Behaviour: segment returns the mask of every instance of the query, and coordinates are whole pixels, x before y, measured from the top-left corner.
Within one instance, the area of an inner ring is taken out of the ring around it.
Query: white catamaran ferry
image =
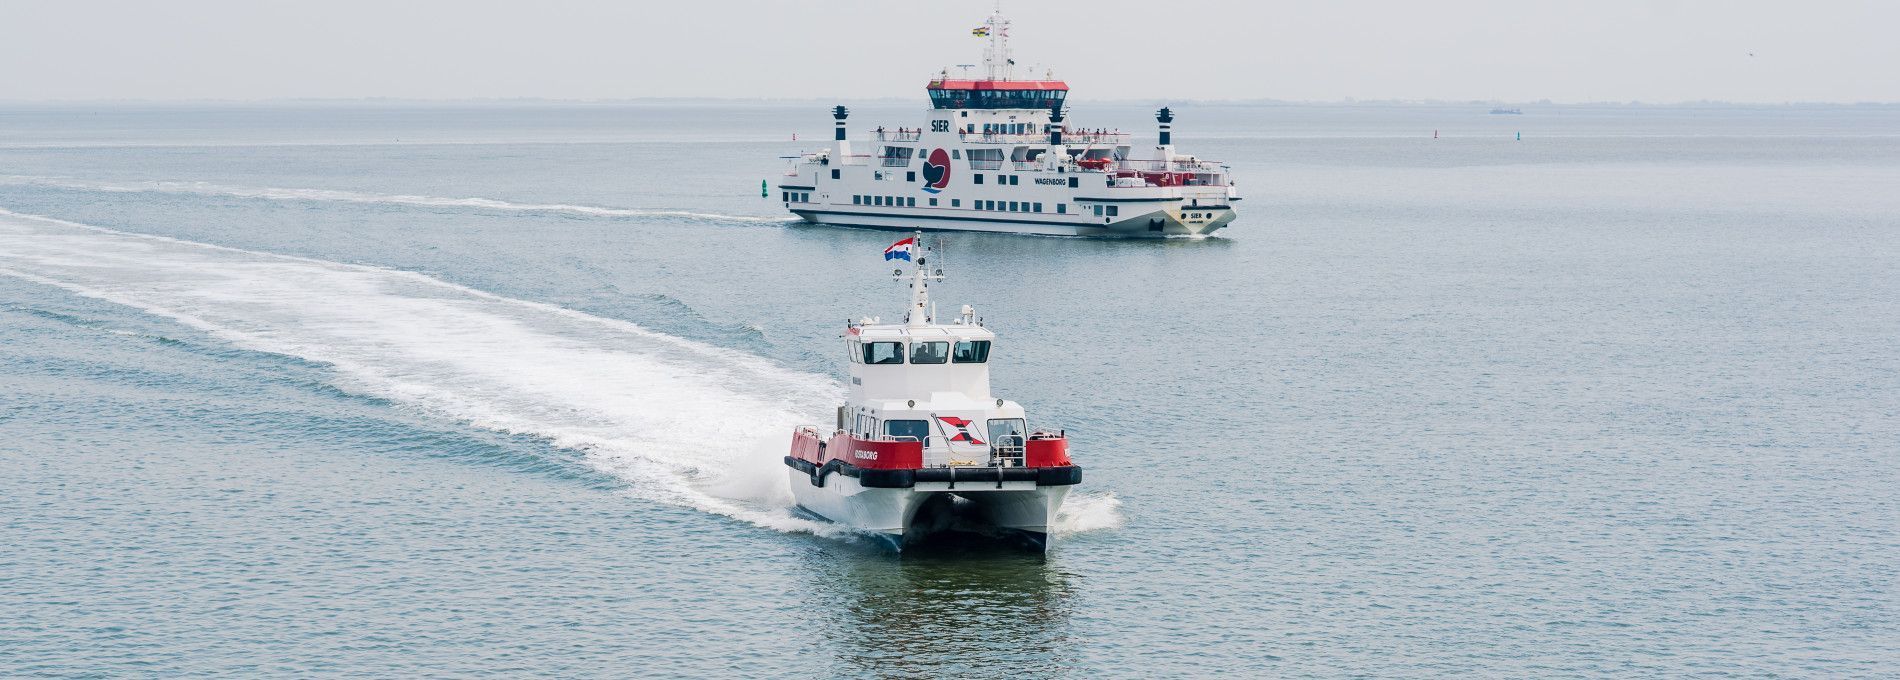
[[[894,229],[960,230],[1107,237],[1152,237],[1208,234],[1234,221],[1239,195],[1225,165],[1175,151],[1171,138],[1172,111],[1160,108],[1157,144],[1136,147],[1128,135],[1116,131],[1067,128],[1062,107],[1069,89],[1060,79],[1016,80],[1008,42],[1009,22],[996,13],[972,33],[988,39],[981,78],[951,78],[948,68],[926,86],[932,105],[925,128],[875,129],[865,153],[856,153],[846,134],[847,108],[834,107],[835,137],[830,148],[796,157],[778,185],[786,209],[811,223]]]
[[[885,258],[912,261],[912,272],[895,271],[898,280],[909,279],[910,303],[901,320],[892,324],[870,316],[848,324],[843,335],[850,380],[846,401],[837,409],[834,427],[803,426],[794,431],[789,453],[784,459],[798,506],[808,513],[853,527],[901,551],[920,514],[934,504],[938,512],[968,513],[1001,532],[1026,539],[1038,550],[1046,549],[1049,530],[1071,487],[1081,482],[1081,469],[1069,460],[1067,434],[1059,430],[1030,429],[1023,406],[991,394],[989,367],[995,334],[981,323],[972,306],[964,305],[955,320],[940,324],[928,295],[929,282],[942,279],[942,269],[931,269],[921,237],[901,239],[885,251]]]

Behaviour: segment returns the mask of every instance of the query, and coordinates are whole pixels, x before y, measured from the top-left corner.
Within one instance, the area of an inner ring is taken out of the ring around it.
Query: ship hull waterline
[[[793,213],[809,224],[902,231],[922,230],[935,231],[958,231],[1108,238],[1160,238],[1208,235],[1237,219],[1237,213],[1231,210],[1222,211],[1221,215],[1202,221],[1181,221],[1164,209],[1095,223],[1067,222],[997,218],[950,218],[919,214],[915,215],[810,209],[794,209]]]

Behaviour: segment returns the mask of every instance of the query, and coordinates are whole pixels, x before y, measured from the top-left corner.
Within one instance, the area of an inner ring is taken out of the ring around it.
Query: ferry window
[[[920,441],[929,447],[930,431],[928,422],[924,420],[889,420],[884,422],[885,434],[893,439]]]
[[[951,201],[951,207],[960,207],[960,199],[953,198]]]
[[[831,170],[831,179],[835,180],[840,179],[840,170],[835,168]]]
[[[906,207],[915,207],[916,203],[914,197],[906,197]]]
[[[1106,215],[1110,217],[1118,216],[1118,206],[1111,205],[1106,207]]]
[[[973,183],[979,185],[984,183],[984,176],[981,174],[973,174]]]
[[[1103,206],[1099,205],[1093,206],[1095,216],[1103,216]]]
[[[951,152],[951,158],[954,160],[960,160],[961,158],[960,150],[954,149]]]
[[[1026,422],[1022,419],[990,419],[987,424],[992,446],[1008,448],[1020,448],[1025,445],[1026,435]]]
[[[903,348],[901,342],[872,342],[863,344],[863,356],[865,364],[903,364]]]
[[[906,182],[916,182],[916,175],[915,171],[906,171]]]
[[[1069,177],[1068,180],[1068,186],[1071,188],[1077,188],[1079,178],[1075,177]]]
[[[1040,213],[1043,212],[1043,208],[1042,203],[1038,202],[1034,204],[1034,212]]]
[[[956,343],[952,359],[954,363],[986,363],[991,345],[991,341],[960,341]]]
[[[948,356],[949,342],[914,342],[912,346],[910,364],[939,364],[946,363]]]
[[[790,192],[782,192],[782,202],[788,202],[792,201]]]
[[[928,198],[928,205],[933,207],[938,205],[938,198]]]
[[[1056,212],[1059,214],[1066,214],[1066,204],[1056,204]]]
[[[1019,185],[1020,176],[1015,175],[1011,175],[1009,184],[1014,185]]]
[[[1013,212],[1018,212],[1018,202],[1010,201],[1008,204],[1008,211]]]

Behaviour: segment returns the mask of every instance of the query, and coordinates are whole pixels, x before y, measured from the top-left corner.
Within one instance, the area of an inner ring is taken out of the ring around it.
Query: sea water
[[[1143,242],[947,234],[940,305],[974,304],[1000,337],[993,362],[996,392],[1023,402],[1036,426],[1066,428],[1084,473],[1046,557],[955,541],[902,556],[791,512],[781,457],[793,425],[827,423],[840,396],[843,320],[898,311],[905,294],[878,255],[894,234],[799,225],[757,186],[829,136],[828,103],[524,104],[8,105],[0,119],[0,675],[1071,676],[1588,676],[1721,675],[1892,676],[1900,660],[1900,108],[1552,106],[1496,117],[1483,105],[1176,105],[1179,148],[1233,166],[1242,218],[1213,238]],[[1150,106],[1076,103],[1075,125],[1148,133]],[[918,124],[916,105],[854,104],[855,129]]]

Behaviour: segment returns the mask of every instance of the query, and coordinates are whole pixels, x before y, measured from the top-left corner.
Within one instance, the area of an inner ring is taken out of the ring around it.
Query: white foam
[[[1119,510],[1121,503],[1114,495],[1105,493],[1071,492],[1058,512],[1052,531],[1059,535],[1122,527],[1123,520]]]
[[[793,221],[790,217],[745,216],[680,210],[653,210],[604,207],[559,203],[520,203],[480,197],[460,198],[397,194],[382,194],[326,189],[259,187],[236,186],[194,181],[103,182],[65,178],[22,176],[0,176],[0,183],[36,185],[80,190],[122,193],[162,193],[235,197],[282,201],[307,201],[451,208],[464,208],[524,212],[552,212],[604,217],[673,217],[722,221],[773,223]]]
[[[784,447],[792,427],[829,410],[842,393],[835,381],[778,367],[764,360],[554,306],[505,298],[408,272],[269,254],[116,231],[0,210],[0,272],[166,316],[244,347],[331,364],[344,388],[495,430],[536,435],[579,451],[591,466],[626,479],[635,496],[725,515],[778,530],[836,534],[836,528],[791,516],[783,466],[759,453]]]

